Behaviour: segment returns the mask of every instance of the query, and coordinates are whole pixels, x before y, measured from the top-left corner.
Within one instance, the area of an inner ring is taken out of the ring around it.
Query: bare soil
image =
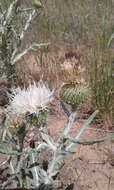
[[[77,145],[71,150],[76,153],[64,157],[64,160],[60,170],[60,174],[58,176],[58,180],[59,178],[62,183],[62,187],[61,185],[58,187],[53,189],[58,190],[56,189],[63,190],[114,190],[114,140],[109,140],[102,143],[97,144],[93,145]],[[52,113],[48,115],[48,129],[51,136],[56,140],[61,132],[68,118],[67,117],[61,108],[59,102],[60,101],[56,102],[52,105],[53,109]],[[81,138],[81,139],[86,140],[99,138],[108,135],[114,131],[110,130],[109,131],[110,126],[106,126],[106,122],[98,118],[96,118],[94,122],[92,122],[90,126],[85,132]],[[71,133],[73,135],[75,135],[80,126],[84,119],[88,118],[91,113],[91,111],[87,105],[80,105],[77,111],[77,117],[75,122],[72,128]],[[2,175],[2,171],[0,168],[0,179],[1,179],[6,176]],[[4,160],[4,156],[0,154],[0,160],[2,161]],[[49,154],[48,154],[44,156],[48,158],[49,158]]]
[[[66,187],[69,183],[68,189],[70,190],[74,189],[75,190],[114,190],[114,140],[109,140],[102,143],[97,144],[93,145],[76,145],[72,151],[76,153],[75,154],[67,156],[65,156],[63,166],[60,171],[60,173],[59,177],[63,183],[64,185],[61,189],[65,189],[65,185],[66,183]],[[106,136],[113,132],[113,131],[108,129],[111,127],[105,124],[107,123],[97,117],[96,119],[85,132],[82,137],[81,139],[89,140],[90,139],[94,139]],[[51,116],[48,118],[49,128],[51,136],[56,139],[58,135],[61,131],[64,126],[64,125],[67,120],[67,118],[64,113],[60,112],[59,111],[60,107],[58,106],[57,112],[59,113],[54,116]],[[85,119],[90,115],[90,111],[86,105],[83,105],[78,108],[78,112],[77,119],[72,129],[71,133],[72,135],[76,134],[77,129],[79,128],[84,119]]]

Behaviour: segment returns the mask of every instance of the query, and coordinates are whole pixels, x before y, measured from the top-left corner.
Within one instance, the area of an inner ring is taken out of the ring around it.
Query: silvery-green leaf
[[[0,142],[0,150],[5,151],[3,152],[8,152],[8,148],[7,144],[6,144],[2,142]]]
[[[57,145],[56,144],[50,136],[45,133],[42,133],[41,131],[42,140],[43,138],[44,142],[46,142],[48,147],[54,151],[56,151],[57,147],[56,148]]]
[[[85,128],[86,130],[89,125],[93,120],[99,111],[97,110],[86,120],[85,120],[80,128],[74,138],[76,139],[74,140],[79,140],[80,137],[85,130]],[[74,143],[70,143],[67,147],[66,150],[69,150],[71,148],[73,148],[71,147],[75,144]]]

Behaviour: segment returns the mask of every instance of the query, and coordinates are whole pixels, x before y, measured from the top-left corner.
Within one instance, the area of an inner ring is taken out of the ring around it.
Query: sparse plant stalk
[[[21,152],[16,151],[11,153],[1,147],[0,152],[7,155],[12,155],[12,157],[17,155],[17,157],[19,156],[20,158],[16,167],[14,171],[11,158],[10,160],[10,164],[11,172],[13,172],[14,178],[8,179],[11,181],[7,182],[10,183],[14,182],[15,184],[15,180],[18,181],[18,185],[19,183],[21,188],[23,185],[28,188],[37,188],[44,184],[43,186],[46,187],[50,188],[50,186],[54,186],[54,184],[58,182],[52,178],[60,173],[59,172],[60,166],[65,155],[72,154],[74,153],[71,151],[72,147],[76,145],[76,144],[89,145],[100,142],[102,142],[107,139],[114,138],[114,135],[109,136],[104,138],[87,141],[79,141],[80,137],[84,131],[88,126],[90,123],[94,118],[98,112],[99,111],[96,111],[86,120],[84,122],[77,133],[73,138],[69,134],[76,117],[76,112],[72,112],[69,117],[67,122],[64,127],[63,131],[57,141],[54,141],[44,129],[39,129],[39,133],[41,137],[42,141],[37,143],[37,144],[27,148],[23,148]],[[38,159],[40,154],[42,154],[43,149],[48,149],[52,154],[49,161],[48,162],[48,166],[47,170],[43,170],[42,165],[41,162],[40,164]],[[1,190],[2,188],[7,186],[7,183],[6,183],[1,186]],[[4,146],[4,144],[1,145]]]
[[[48,42],[47,44],[43,44],[33,43],[34,44],[28,46],[23,50],[21,50],[21,46],[22,42],[24,39],[25,35],[28,30],[30,25],[37,15],[40,14],[41,10],[42,10],[40,6],[40,9],[35,7],[28,8],[24,8],[23,9],[21,0],[13,0],[12,4],[11,2],[7,10],[3,9],[1,5],[0,10],[0,76],[5,75],[7,76],[9,81],[14,82],[15,82],[16,75],[15,64],[18,61],[31,50],[36,50],[36,48],[37,48],[44,45],[48,45]]]

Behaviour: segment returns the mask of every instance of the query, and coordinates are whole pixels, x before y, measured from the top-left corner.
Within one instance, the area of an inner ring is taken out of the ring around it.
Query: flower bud
[[[42,8],[42,4],[40,0],[34,0],[34,3],[33,4],[36,9]]]
[[[60,97],[63,101],[64,102],[73,106],[76,105],[77,105],[84,102],[87,98],[88,90],[87,86],[86,86],[82,84],[76,83],[78,84],[69,84],[71,83],[67,84],[63,85],[63,86],[60,92]]]

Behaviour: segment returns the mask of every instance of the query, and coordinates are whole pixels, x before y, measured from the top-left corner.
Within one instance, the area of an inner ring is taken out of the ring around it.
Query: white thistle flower
[[[19,86],[17,89],[13,89],[12,93],[13,94],[9,96],[10,101],[9,105],[7,109],[9,113],[14,114],[24,114],[28,112],[31,114],[33,113],[37,113],[40,110],[45,109],[48,104],[53,100],[53,91],[49,91],[51,90],[42,82],[40,82],[37,84],[36,85],[35,81],[33,85],[29,85],[29,87],[27,88],[21,89]]]

